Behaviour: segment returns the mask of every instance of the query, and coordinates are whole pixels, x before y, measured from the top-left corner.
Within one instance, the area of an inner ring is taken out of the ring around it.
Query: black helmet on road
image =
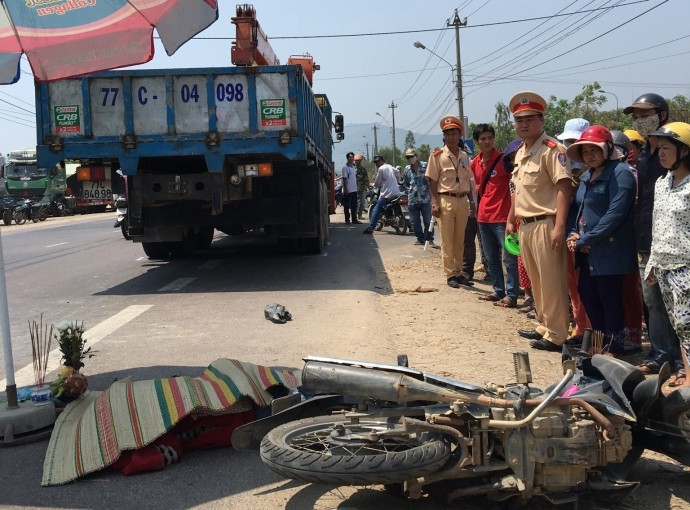
[[[624,109],[624,114],[631,114],[634,108],[639,108],[648,109],[653,108],[660,112],[669,112],[669,107],[667,101],[660,95],[653,93],[646,93],[635,99],[632,104]]]

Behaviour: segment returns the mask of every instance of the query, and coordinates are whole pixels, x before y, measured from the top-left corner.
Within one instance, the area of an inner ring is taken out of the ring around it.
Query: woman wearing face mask
[[[638,187],[636,215],[636,237],[639,260],[639,269],[642,281],[651,249],[652,233],[652,217],[654,205],[654,186],[656,181],[668,171],[660,163],[657,147],[657,138],[648,136],[668,123],[669,104],[663,97],[653,93],[646,93],[634,100],[632,104],[624,109],[625,115],[632,115],[634,128],[646,140],[636,160]],[[680,358],[678,338],[671,324],[664,304],[659,286],[655,285],[642,285],[643,299],[647,309],[646,319],[649,339],[652,348],[644,362],[637,367],[646,374],[657,374],[664,362],[676,363]]]
[[[656,182],[653,222],[651,252],[645,273],[645,281],[651,284],[658,283],[671,323],[679,338],[684,368],[670,383],[670,387],[690,386],[690,382],[686,376],[688,372],[688,358],[690,351],[690,124],[677,122],[666,125],[650,135],[656,143],[661,165],[670,172]]]
[[[633,209],[636,187],[635,179],[627,164],[622,162],[623,154],[614,146],[611,132],[603,126],[594,125],[585,130],[579,139],[567,149],[567,156],[572,160],[583,164],[587,169],[582,173],[574,204],[577,211],[574,224],[569,225],[570,231],[567,241],[568,248],[575,253],[575,265],[580,268],[578,290],[593,329],[604,332],[608,351],[615,355],[622,354],[624,349],[624,320],[622,286],[624,276],[637,268],[634,237]]]

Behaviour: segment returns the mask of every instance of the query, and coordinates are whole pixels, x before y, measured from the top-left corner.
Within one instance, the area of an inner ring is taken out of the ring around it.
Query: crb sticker
[[[559,153],[557,157],[558,161],[562,166],[566,166],[566,154],[564,153]]]

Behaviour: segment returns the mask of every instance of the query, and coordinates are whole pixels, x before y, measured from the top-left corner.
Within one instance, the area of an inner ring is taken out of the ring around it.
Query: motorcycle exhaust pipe
[[[390,372],[369,368],[312,361],[308,361],[303,368],[302,377],[303,386],[308,390],[324,393],[333,393],[371,399],[402,403],[417,401],[427,401],[452,403],[458,400],[480,403],[487,405],[492,399],[488,396],[448,389],[422,381],[401,373]]]

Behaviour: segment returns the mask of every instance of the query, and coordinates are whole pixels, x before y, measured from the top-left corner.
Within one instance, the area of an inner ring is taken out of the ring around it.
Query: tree
[[[414,148],[415,146],[415,139],[414,135],[412,131],[408,131],[405,138],[404,149],[410,148]]]
[[[690,123],[690,101],[686,96],[678,95],[673,98],[668,100],[669,106],[669,117],[672,122],[681,122]]]
[[[562,132],[566,121],[577,117],[586,119],[593,125],[602,125],[612,130],[623,130],[632,128],[632,117],[616,110],[601,110],[609,101],[608,95],[599,93],[600,85],[597,81],[583,87],[581,92],[574,97],[572,101],[554,96],[549,96],[547,112],[544,117],[544,129],[547,134],[555,136]],[[507,142],[516,137],[508,107],[499,101],[496,105],[496,147],[500,149],[505,148]],[[670,112],[669,116],[672,121],[690,122],[690,100],[681,94],[671,99],[667,99]]]
[[[428,161],[431,151],[431,147],[427,144],[423,144],[417,149],[418,159],[421,161]]]
[[[517,137],[511,117],[511,113],[507,105],[503,104],[502,102],[498,102],[495,106],[496,110],[494,128],[496,133],[495,140],[495,146],[500,150],[505,149],[509,142]]]

